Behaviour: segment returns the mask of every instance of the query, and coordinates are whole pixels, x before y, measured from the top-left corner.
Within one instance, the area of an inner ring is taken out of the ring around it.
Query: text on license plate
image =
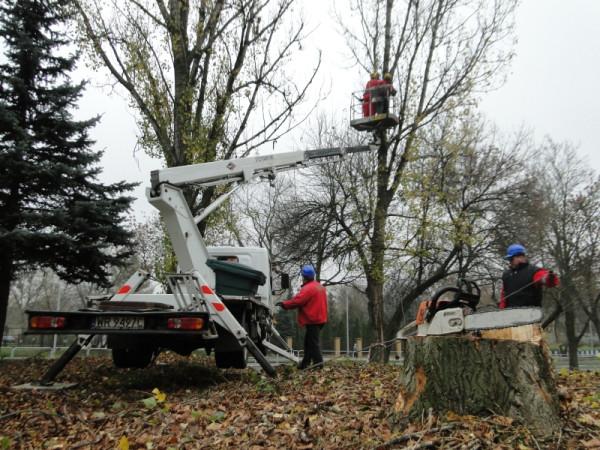
[[[107,317],[99,317],[95,318],[94,324],[94,328],[99,329],[144,329],[144,319],[135,317],[126,317],[111,316]]]

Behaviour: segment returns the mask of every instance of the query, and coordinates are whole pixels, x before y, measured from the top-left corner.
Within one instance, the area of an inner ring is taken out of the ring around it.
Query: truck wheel
[[[118,368],[145,368],[151,363],[155,350],[152,348],[149,349],[145,348],[113,348],[112,351],[113,363]]]
[[[228,351],[230,352],[215,351],[215,360],[217,368],[235,368],[242,369],[247,367],[247,351],[245,348],[239,351]]]

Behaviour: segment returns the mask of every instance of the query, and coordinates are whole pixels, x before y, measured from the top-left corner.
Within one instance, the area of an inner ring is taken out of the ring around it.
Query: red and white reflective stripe
[[[131,291],[131,286],[127,284],[126,284],[122,286],[117,293],[118,294],[125,294]]]
[[[222,302],[218,300],[218,296],[216,301],[212,301],[210,302],[212,306],[216,312],[221,312],[225,310],[225,306]],[[213,295],[215,295],[213,290],[208,286],[208,285],[204,284],[200,286],[202,294]]]
[[[217,312],[221,312],[224,311],[225,307],[223,303],[219,302],[213,302],[211,303],[213,307]]]

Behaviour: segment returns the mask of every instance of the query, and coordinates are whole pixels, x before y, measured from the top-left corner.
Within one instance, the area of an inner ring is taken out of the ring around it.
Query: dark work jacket
[[[528,263],[524,263],[513,269],[509,268],[502,274],[503,290],[503,297],[506,298],[506,306],[510,307],[541,306],[542,298],[542,288],[536,283],[532,283],[534,279],[534,274],[541,269]],[[525,288],[528,284],[532,284]]]

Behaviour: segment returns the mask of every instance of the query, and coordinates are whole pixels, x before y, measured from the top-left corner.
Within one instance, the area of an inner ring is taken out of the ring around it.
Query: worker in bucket
[[[297,319],[300,326],[305,328],[304,351],[304,356],[299,366],[300,369],[313,368],[321,369],[323,365],[323,359],[320,347],[320,333],[328,318],[327,297],[326,289],[319,282],[315,280],[316,272],[312,265],[304,265],[301,270],[301,274],[303,279],[303,283],[301,288],[297,295],[287,301],[279,302],[276,305],[284,309],[299,309]]]
[[[377,96],[381,99],[380,100],[377,106],[376,113],[389,113],[389,100],[390,96],[395,96],[397,92],[393,85],[392,80],[393,78],[391,73],[386,72],[381,83],[378,88],[378,92]]]
[[[526,250],[524,246],[520,244],[512,244],[507,249],[506,256],[503,258],[509,262],[509,267],[504,272],[502,276],[502,287],[499,308],[502,309],[509,307],[522,307],[541,306],[543,294],[542,287],[555,287],[559,285],[559,277],[550,270],[535,266],[529,263]]]
[[[377,87],[381,85],[384,81],[380,79],[380,72],[374,71],[370,73],[370,78],[366,85],[365,90],[363,94],[363,100],[362,107],[363,117],[368,117],[376,113],[377,103],[379,97],[376,97],[375,92],[377,91]]]

